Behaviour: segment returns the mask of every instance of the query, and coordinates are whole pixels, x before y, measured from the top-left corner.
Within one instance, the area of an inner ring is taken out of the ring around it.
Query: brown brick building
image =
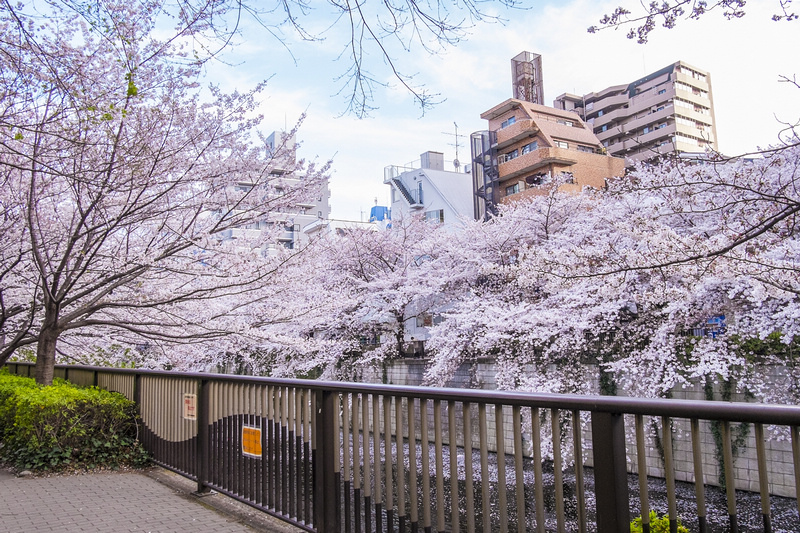
[[[580,191],[584,186],[603,187],[607,179],[623,175],[625,164],[624,159],[607,155],[601,143],[592,131],[577,114],[517,99],[509,99],[481,114],[481,118],[488,120],[488,130],[474,133],[471,137],[473,168],[473,189],[475,193],[475,219],[483,219],[493,212],[496,205],[529,196],[547,192],[554,183],[563,181],[562,190]]]

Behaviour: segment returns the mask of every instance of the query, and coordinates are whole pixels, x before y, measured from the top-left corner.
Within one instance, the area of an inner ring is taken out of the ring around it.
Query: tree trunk
[[[395,337],[395,342],[397,349],[397,357],[403,358],[405,354],[404,352],[405,338],[405,323],[404,319],[405,317],[404,308],[402,313],[394,313],[395,319],[398,325],[394,335]]]
[[[58,327],[59,305],[50,303],[45,305],[45,316],[39,334],[37,346],[37,356],[35,366],[35,381],[41,385],[52,385],[54,374],[56,347],[57,340],[60,333]]]

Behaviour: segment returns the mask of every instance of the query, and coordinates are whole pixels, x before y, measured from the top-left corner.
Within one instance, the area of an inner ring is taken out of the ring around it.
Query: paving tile
[[[201,530],[237,533],[253,531],[250,527],[182,495],[159,482],[141,473],[97,473],[84,475],[21,478],[5,475],[0,477],[0,533],[18,533],[56,531],[70,532],[81,531],[113,532],[129,530],[133,531],[190,532]]]

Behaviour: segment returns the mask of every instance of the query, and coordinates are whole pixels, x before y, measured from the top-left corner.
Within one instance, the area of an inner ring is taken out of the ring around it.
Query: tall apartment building
[[[628,84],[614,86],[582,96],[565,93],[554,99],[554,107],[579,114],[589,125],[609,154],[634,160],[646,160],[662,154],[704,152],[708,148],[718,151],[710,74],[681,61],[677,62]]]
[[[269,254],[271,250],[279,246],[291,249],[301,248],[307,244],[311,237],[304,229],[308,226],[330,218],[330,193],[329,184],[326,179],[316,192],[317,197],[299,201],[291,206],[281,210],[272,212],[263,220],[224,232],[225,238],[255,237],[266,231],[275,238],[261,249],[262,254]],[[275,131],[266,140],[268,150],[276,154],[270,173],[269,180],[272,194],[280,196],[302,182],[302,177],[294,173],[297,164],[295,147],[296,143],[294,135],[288,135],[283,132]],[[236,188],[243,190],[250,190],[255,185],[247,182],[237,183]]]

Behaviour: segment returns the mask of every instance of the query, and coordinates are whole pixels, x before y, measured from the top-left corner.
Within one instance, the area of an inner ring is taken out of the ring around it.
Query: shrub
[[[10,375],[0,371],[0,435],[3,445],[0,449],[0,456],[21,468],[40,470],[74,467],[116,467],[122,465],[140,466],[147,462],[146,454],[137,439],[136,406],[121,395],[93,387],[80,388],[62,380],[55,380],[54,385],[46,387],[37,386],[33,379]]]
[[[655,511],[651,510],[649,514],[650,528],[650,533],[670,533],[670,527],[669,518],[666,516],[659,517]],[[641,516],[636,518],[631,522],[630,527],[631,533],[642,533],[643,529]],[[689,533],[688,529],[685,526],[681,525],[680,519],[678,519],[678,533]]]

